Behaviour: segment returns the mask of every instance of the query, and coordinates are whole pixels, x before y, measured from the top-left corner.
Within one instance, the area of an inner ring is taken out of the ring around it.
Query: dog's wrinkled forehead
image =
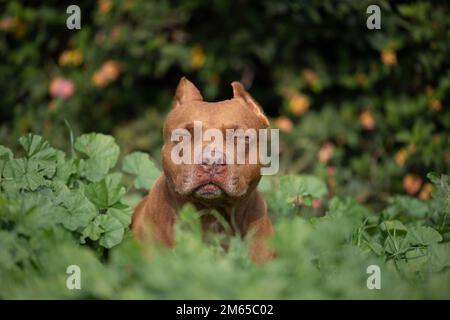
[[[264,127],[256,115],[244,107],[237,101],[233,99],[220,102],[209,103],[197,101],[186,104],[172,110],[166,120],[166,130],[170,132],[175,129],[189,127],[196,121],[201,122],[204,129],[213,128],[218,129],[231,128],[236,129],[240,128],[244,129],[253,128],[258,129]]]
[[[232,82],[233,92],[233,98],[231,99],[218,102],[205,102],[200,92],[190,81],[183,77],[178,85],[174,100],[172,109],[166,120],[164,130],[165,134],[170,134],[171,131],[179,128],[183,128],[187,125],[191,124],[195,121],[201,121],[205,128],[214,128],[218,129],[229,128],[252,128],[259,129],[268,127],[269,123],[260,106],[245,90],[241,84],[237,82]]]

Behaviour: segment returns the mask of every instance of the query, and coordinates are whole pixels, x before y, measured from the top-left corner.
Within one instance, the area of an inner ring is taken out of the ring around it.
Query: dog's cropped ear
[[[253,111],[266,127],[270,126],[269,125],[269,121],[265,114],[264,113],[262,108],[245,89],[241,83],[236,81],[232,82],[233,94],[234,98],[242,100],[246,106],[247,106]]]
[[[180,80],[176,90],[176,92],[173,105],[174,108],[180,106],[180,105],[189,101],[203,101],[203,98],[200,92],[193,83],[189,81],[186,77],[183,76]]]

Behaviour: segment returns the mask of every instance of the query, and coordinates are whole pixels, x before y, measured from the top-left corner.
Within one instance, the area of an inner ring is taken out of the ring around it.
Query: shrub
[[[80,136],[75,141],[70,156],[52,147],[42,137],[30,134],[19,139],[24,151],[18,156],[4,146],[0,147],[0,298],[179,298],[277,299],[308,298],[431,298],[448,299],[450,291],[450,237],[448,215],[450,211],[449,176],[433,174],[428,176],[436,188],[428,202],[405,196],[395,197],[387,208],[377,215],[351,198],[332,197],[328,202],[325,183],[315,176],[290,175],[262,183],[261,188],[268,198],[270,208],[283,208],[270,212],[275,218],[275,237],[272,242],[280,257],[259,267],[248,260],[245,239],[212,234],[207,243],[202,240],[199,215],[189,206],[180,212],[176,228],[176,249],[140,248],[131,237],[127,227],[130,222],[134,188],[149,188],[159,172],[144,153],[133,153],[124,158],[121,169],[129,174],[123,183],[121,171],[110,169],[115,166],[119,149],[111,136],[93,133]],[[66,270],[72,264],[81,268],[81,290],[68,290]],[[369,265],[378,265],[381,270],[381,290],[369,290],[366,285]],[[307,214],[315,200],[325,201],[326,215],[322,217]],[[225,252],[221,244],[228,241],[229,250]]]

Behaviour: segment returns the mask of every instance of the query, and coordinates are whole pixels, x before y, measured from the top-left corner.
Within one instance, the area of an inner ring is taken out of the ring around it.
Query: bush
[[[66,6],[55,0],[42,4],[10,0],[0,6],[0,161],[0,298],[440,298],[449,298],[449,190],[450,144],[449,75],[448,6],[444,1],[277,1],[120,1],[116,0],[78,1],[82,14],[81,30],[66,29]],[[276,261],[257,267],[247,259],[245,240],[211,235],[211,243],[203,244],[198,233],[198,218],[189,207],[182,210],[177,227],[178,246],[171,252],[149,247],[143,255],[128,231],[132,208],[157,177],[164,118],[168,112],[177,82],[184,74],[198,85],[207,101],[229,99],[232,81],[240,80],[263,106],[274,128],[280,128],[281,174],[276,177],[265,177],[260,184],[277,230],[273,244],[281,256]],[[74,264],[81,266],[83,290],[66,290],[67,266]],[[381,30],[366,29],[366,8],[374,3],[381,7]],[[379,265],[382,273],[382,290],[367,290],[367,266]],[[224,252],[217,242],[229,241],[230,251]]]
[[[185,74],[200,86],[207,100],[227,99],[231,94],[230,81],[240,80],[247,86],[273,119],[273,125],[284,130],[282,151],[283,171],[288,172],[309,171],[325,179],[327,171],[333,173],[330,186],[335,194],[356,196],[359,200],[375,204],[385,204],[390,192],[403,192],[427,198],[429,185],[422,185],[429,171],[446,172],[450,161],[448,91],[450,84],[447,58],[450,54],[447,31],[449,27],[447,4],[441,1],[396,2],[376,1],[382,11],[382,30],[370,31],[366,28],[366,8],[375,1],[342,2],[329,0],[317,2],[267,1],[252,2],[240,1],[186,1],[174,3],[167,1],[81,1],[82,29],[76,32],[65,28],[65,7],[55,0],[39,6],[11,0],[2,11],[0,35],[1,79],[9,79],[0,84],[1,125],[0,138],[11,145],[19,135],[31,131],[51,136],[54,145],[65,148],[62,133],[65,118],[73,125],[75,132],[97,131],[114,134],[126,152],[137,150],[146,151],[159,160],[161,125],[179,78]]]
[[[450,271],[449,176],[430,174],[429,178],[437,188],[428,202],[405,196],[393,198],[391,204],[378,215],[350,198],[333,197],[326,205],[327,214],[323,217],[304,217],[313,201],[326,201],[326,185],[314,176],[293,175],[265,181],[260,188],[268,196],[270,208],[282,208],[274,213],[276,234],[273,243],[280,256],[275,260],[259,267],[249,261],[245,242],[239,238],[212,234],[208,243],[203,242],[198,214],[190,206],[183,209],[176,227],[177,247],[172,251],[153,248],[140,248],[133,240],[127,227],[130,222],[130,204],[137,200],[129,199],[131,187],[148,188],[159,173],[146,154],[136,153],[126,156],[121,166],[130,178],[122,182],[120,171],[109,172],[115,166],[119,150],[112,137],[101,134],[87,134],[76,138],[71,156],[51,147],[40,135],[26,135],[19,140],[25,152],[18,158],[6,147],[0,145],[0,277],[0,298],[157,298],[161,299],[224,298],[230,299],[293,298],[449,298]],[[68,290],[66,268],[75,264],[81,268],[81,290]],[[382,290],[368,290],[367,285],[367,268],[372,265],[380,266]],[[229,243],[229,251],[223,251],[222,241]],[[97,148],[100,144],[109,148]]]

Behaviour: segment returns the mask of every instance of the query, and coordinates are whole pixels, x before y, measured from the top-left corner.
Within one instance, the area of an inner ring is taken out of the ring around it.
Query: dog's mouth
[[[213,182],[208,182],[206,183],[201,185],[197,187],[194,191],[194,196],[198,198],[211,200],[221,198],[225,193],[223,189],[219,186]]]

